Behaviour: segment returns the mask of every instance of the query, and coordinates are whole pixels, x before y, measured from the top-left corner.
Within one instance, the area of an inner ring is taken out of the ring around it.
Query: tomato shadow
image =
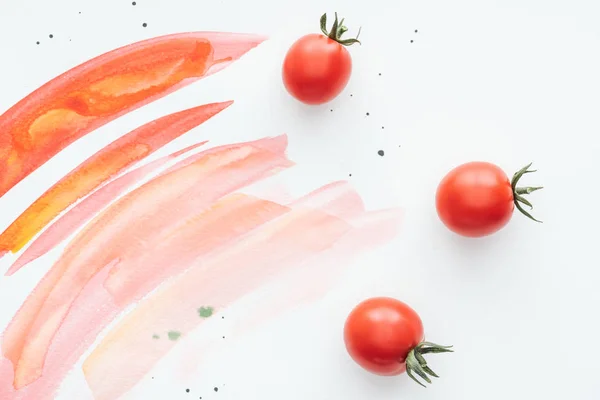
[[[281,101],[285,103],[286,108],[294,117],[305,118],[324,118],[328,116],[328,114],[332,112],[327,104],[323,105],[311,105],[303,103],[297,100],[290,96],[287,92],[283,92],[282,95]]]
[[[443,254],[443,257],[452,260],[452,265],[468,274],[474,271],[492,271],[488,268],[493,268],[504,265],[499,261],[504,257],[505,253],[514,247],[511,243],[512,240],[511,229],[505,229],[492,235],[479,238],[474,238],[461,236],[447,230],[438,236],[439,254]]]
[[[340,117],[339,113],[336,109],[340,104],[340,99],[335,99],[328,103],[319,105],[311,105],[303,103],[291,96],[283,86],[279,92],[278,101],[279,105],[278,108],[284,115],[282,120],[286,121],[286,130],[290,130],[290,127],[293,127],[304,135],[313,135],[322,136],[323,130],[335,129],[335,121]]]
[[[369,398],[375,399],[384,398],[392,398],[400,400],[411,400],[415,398],[415,389],[423,389],[419,387],[415,388],[417,385],[405,374],[390,377],[375,375],[364,370],[353,362],[341,366],[345,376],[359,388],[361,392],[369,394]]]

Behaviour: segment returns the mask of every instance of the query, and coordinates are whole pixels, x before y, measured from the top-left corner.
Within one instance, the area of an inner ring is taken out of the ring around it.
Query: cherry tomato
[[[360,42],[356,39],[342,39],[342,35],[348,30],[343,24],[343,19],[338,23],[337,13],[331,32],[326,31],[326,13],[321,18],[321,29],[324,34],[309,34],[302,37],[291,46],[284,60],[282,74],[285,87],[292,96],[304,103],[314,105],[326,103],[336,97],[345,87],[349,81],[352,69],[352,58],[345,47]]]
[[[436,196],[436,207],[440,219],[450,230],[458,234],[469,237],[482,237],[496,232],[505,226],[511,218],[515,207],[528,218],[538,221],[522,208],[522,204],[532,208],[531,204],[524,196],[542,187],[517,187],[518,182],[524,174],[534,172],[530,170],[530,164],[513,175],[512,182],[498,166],[485,162],[471,162],[456,167],[445,176],[439,185]]]
[[[346,321],[344,329],[344,339],[347,350],[353,360],[366,370],[378,375],[389,376],[397,375],[407,372],[412,379],[422,385],[416,378],[415,374],[431,384],[430,376],[438,377],[427,365],[423,357],[424,354],[435,352],[451,352],[450,347],[423,342],[424,333],[422,321],[416,312],[403,302],[389,297],[378,297],[365,300],[353,309]]]

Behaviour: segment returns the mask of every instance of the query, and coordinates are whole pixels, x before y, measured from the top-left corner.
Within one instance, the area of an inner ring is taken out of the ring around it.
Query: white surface
[[[599,347],[600,263],[598,259],[598,190],[600,114],[600,3],[592,0],[424,1],[316,1],[291,2],[267,0],[139,0],[134,8],[129,1],[32,0],[5,2],[0,6],[1,91],[0,110],[4,110],[43,83],[76,64],[121,45],[149,37],[188,30],[208,30],[265,33],[273,38],[226,70],[115,121],[73,145],[0,200],[0,228],[4,228],[18,212],[69,169],[118,136],[151,119],[182,108],[232,98],[237,104],[199,129],[215,144],[289,133],[289,156],[300,165],[283,178],[292,189],[300,193],[332,180],[350,178],[370,208],[400,206],[407,212],[400,236],[387,247],[359,259],[321,301],[305,305],[251,331],[214,344],[186,383],[169,376],[178,367],[178,353],[186,353],[183,342],[129,398],[301,400],[343,400],[431,399],[464,400],[547,399],[591,400],[600,399]],[[372,295],[391,295],[411,304],[423,318],[429,340],[455,344],[457,353],[430,357],[433,367],[443,377],[424,390],[406,378],[379,378],[363,372],[346,355],[340,335],[347,312],[360,300]],[[533,196],[535,215],[546,222],[540,226],[516,215],[506,230],[484,240],[465,240],[448,233],[437,220],[433,202],[437,183],[452,166],[475,159],[495,162],[510,173],[532,160],[540,172],[526,177],[527,182],[547,187]],[[347,90],[331,104],[317,109],[300,106],[286,95],[279,76],[285,50],[301,34],[317,31],[320,13],[337,11],[344,16],[353,33],[361,24],[363,47],[351,47],[355,69]],[[51,262],[48,257],[33,270],[8,279],[0,277],[0,327],[4,327],[24,297]],[[193,341],[219,337],[235,319],[252,311],[253,298],[226,311],[227,320],[213,319]],[[79,371],[66,382],[61,398],[84,400]],[[192,141],[187,135],[155,156]]]

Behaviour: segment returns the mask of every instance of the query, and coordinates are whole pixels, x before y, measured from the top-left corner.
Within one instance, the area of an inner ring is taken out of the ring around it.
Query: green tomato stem
[[[342,39],[342,36],[349,30],[344,24],[344,18],[338,20],[337,12],[335,15],[335,19],[331,31],[327,31],[327,15],[326,13],[321,16],[320,21],[320,28],[324,35],[337,42],[344,46],[350,46],[355,43],[362,44],[358,39],[361,32],[360,27],[356,38]]]
[[[533,205],[522,195],[528,195],[537,190],[543,189],[543,187],[517,187],[519,180],[526,174],[536,172],[536,170],[529,170],[532,164],[532,162],[515,173],[511,181],[511,185],[513,192],[513,201],[516,208],[524,215],[533,221],[541,223],[542,222],[533,217],[530,213],[525,210],[522,205],[523,204],[533,210]]]
[[[423,355],[430,353],[442,353],[453,352],[452,346],[443,346],[428,342],[422,342],[410,351],[406,359],[406,371],[409,377],[418,384],[424,387],[427,387],[416,377],[418,376],[424,381],[430,384],[433,382],[430,377],[439,378],[439,377],[428,365]]]

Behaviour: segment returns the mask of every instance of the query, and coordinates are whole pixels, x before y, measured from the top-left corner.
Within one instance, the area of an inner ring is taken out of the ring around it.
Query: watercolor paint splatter
[[[245,189],[295,165],[287,156],[287,137],[283,135],[198,150],[208,142],[200,140],[188,147],[142,165],[147,157],[230,106],[231,101],[196,107],[161,117],[132,131],[97,152],[47,190],[0,235],[0,253],[24,251],[8,271],[10,276],[72,236],[66,247],[22,305],[2,335],[0,363],[0,399],[52,399],[65,377],[78,362],[83,361],[83,374],[95,399],[115,399],[128,392],[175,346],[184,345],[186,337],[215,314],[279,274],[290,271],[306,261],[333,254],[346,256],[365,251],[393,237],[398,221],[398,210],[366,211],[358,194],[345,182],[332,182],[302,197],[279,201],[245,193]],[[118,49],[85,63],[47,83],[0,116],[0,167],[6,171],[0,179],[0,197],[72,142],[112,120],[227,66],[264,40],[254,35],[197,32],[156,38]],[[109,324],[112,328],[90,349]]]
[[[198,309],[198,315],[202,318],[208,318],[212,316],[214,312],[214,309],[211,307],[202,307]]]

